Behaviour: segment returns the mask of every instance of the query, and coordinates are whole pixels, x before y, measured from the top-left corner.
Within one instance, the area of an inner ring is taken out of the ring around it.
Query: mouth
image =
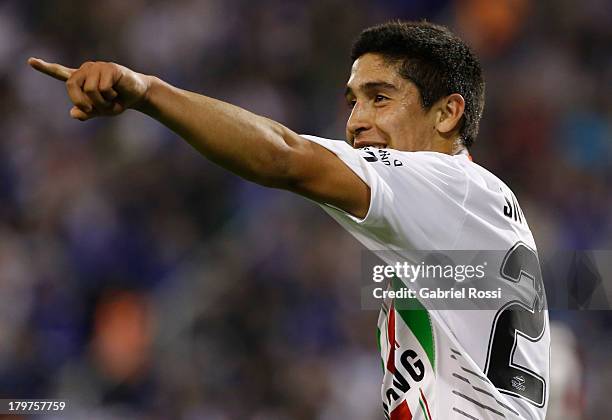
[[[364,148],[369,147],[380,149],[385,149],[389,146],[387,144],[377,143],[373,143],[365,141],[360,141],[358,140],[354,142],[353,147],[356,149],[360,149]]]

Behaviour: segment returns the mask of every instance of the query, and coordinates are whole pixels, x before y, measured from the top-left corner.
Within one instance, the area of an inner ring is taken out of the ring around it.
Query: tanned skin
[[[224,102],[175,87],[156,77],[139,73],[115,63],[101,62],[86,62],[77,69],[31,57],[28,62],[33,68],[65,83],[72,106],[70,116],[81,121],[103,116],[116,116],[128,109],[137,110],[157,120],[178,134],[208,159],[245,178],[261,185],[289,190],[318,202],[330,204],[358,217],[364,217],[368,211],[370,199],[370,188],[334,154],[325,148],[300,136],[279,123]],[[439,100],[426,112],[421,105],[420,95],[415,85],[399,75],[397,66],[378,54],[368,53],[354,61],[346,89],[347,100],[352,110],[346,126],[347,141],[354,147],[386,147],[404,151],[432,151],[449,154],[460,152],[459,127],[465,104],[461,95],[453,94]]]

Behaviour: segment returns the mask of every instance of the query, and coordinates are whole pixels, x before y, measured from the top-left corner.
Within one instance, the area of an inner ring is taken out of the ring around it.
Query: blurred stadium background
[[[520,199],[540,248],[610,249],[612,242],[612,3],[606,0],[504,0],[268,1],[218,0],[8,1],[0,2],[0,329],[0,397],[5,398],[65,398],[71,407],[63,418],[116,419],[258,419],[381,419],[379,397],[380,370],[375,341],[376,312],[360,310],[358,293],[361,247],[315,205],[284,192],[268,190],[246,182],[208,163],[163,126],[132,111],[119,118],[81,123],[70,119],[64,86],[27,68],[25,59],[32,55],[74,66],[86,60],[116,61],[141,72],[155,74],[178,86],[223,99],[282,122],[298,132],[342,139],[347,111],[342,95],[350,65],[350,43],[362,28],[394,18],[426,19],[447,25],[471,43],[483,61],[487,83],[487,102],[479,138],[473,150],[474,160],[506,180]],[[612,313],[608,311],[555,311],[550,419],[610,418],[612,375]]]

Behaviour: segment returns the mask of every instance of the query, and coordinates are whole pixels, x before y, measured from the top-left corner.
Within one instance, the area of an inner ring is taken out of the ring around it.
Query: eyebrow
[[[390,83],[382,81],[373,81],[371,82],[367,82],[359,86],[358,89],[365,91],[384,90],[397,91],[398,89],[396,86]],[[344,96],[349,97],[350,95],[354,95],[352,88],[346,85]]]

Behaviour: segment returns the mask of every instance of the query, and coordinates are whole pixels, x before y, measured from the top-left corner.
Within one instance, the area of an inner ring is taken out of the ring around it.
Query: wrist
[[[154,76],[147,75],[141,74],[144,86],[144,92],[140,100],[133,105],[132,108],[138,111],[149,115],[154,109],[154,99],[155,93],[163,82],[158,78]]]

